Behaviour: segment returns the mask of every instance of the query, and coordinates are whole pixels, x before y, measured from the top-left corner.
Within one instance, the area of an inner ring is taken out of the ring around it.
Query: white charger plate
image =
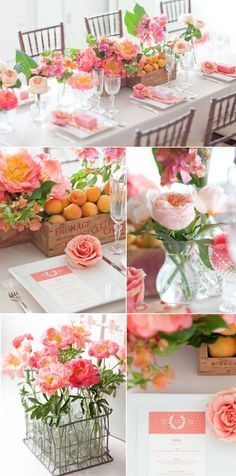
[[[186,98],[183,98],[182,100],[175,104],[167,104],[152,100],[152,99],[145,98],[143,99],[136,98],[135,96],[131,95],[130,97],[131,99],[141,103],[142,104],[151,105],[149,106],[155,107],[159,109],[164,110],[174,107],[186,101]]]
[[[206,411],[208,402],[213,395],[203,394],[194,395],[192,394],[132,394],[128,394],[127,405],[127,453],[128,457],[127,464],[127,473],[130,476],[148,476],[148,413],[151,411]],[[207,476],[222,476],[222,468],[224,476],[232,476],[235,471],[235,443],[229,443],[218,440],[213,434],[211,429],[207,424],[206,439],[207,465]]]
[[[116,121],[97,114],[91,112],[91,115],[96,118],[100,127],[99,129],[95,130],[90,130],[82,128],[76,127],[72,125],[59,126],[53,123],[51,123],[54,132],[60,132],[68,134],[82,140],[85,139],[98,135],[111,129],[117,126],[117,122]],[[89,113],[91,111],[88,111],[88,115]]]
[[[9,271],[14,277],[34,298],[42,307],[47,313],[72,312],[80,312],[90,308],[125,299],[126,295],[126,279],[124,275],[102,260],[98,262],[95,266],[81,270],[75,269],[69,266],[64,255],[10,268]],[[54,268],[60,267],[66,265],[73,274],[73,280],[80,279],[82,284],[86,289],[86,302],[80,302],[79,295],[77,301],[76,292],[73,295],[73,302],[68,305],[61,303],[54,297],[54,293],[50,292],[50,286],[46,287],[42,287],[31,275],[37,273]]]
[[[203,73],[202,71],[201,75],[206,78],[212,79],[216,79],[223,82],[231,82],[236,80],[236,77],[231,76],[222,74],[220,73]]]

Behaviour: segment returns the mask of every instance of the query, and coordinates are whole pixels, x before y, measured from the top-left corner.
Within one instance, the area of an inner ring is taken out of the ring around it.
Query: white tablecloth
[[[11,278],[16,288],[19,292],[24,302],[28,305],[32,312],[37,313],[45,312],[42,308],[26,289],[21,286],[9,273],[8,269],[14,266],[21,265],[44,259],[47,257],[33,244],[29,243],[23,244],[1,249],[0,252],[0,313],[21,313],[22,311],[19,304],[10,300],[3,289],[1,281],[7,278]],[[114,313],[125,312],[126,308],[125,300],[122,300],[94,308],[89,309],[85,312],[108,313]],[[119,265],[120,256],[113,255],[111,251],[111,244],[103,245],[103,254],[114,263]],[[125,276],[124,278],[124,287],[125,285]]]
[[[14,123],[14,128],[10,133],[0,134],[0,145],[23,146],[59,146],[78,145],[88,146],[92,145],[101,146],[132,146],[134,143],[134,132],[137,128],[141,130],[163,124],[172,120],[185,113],[191,108],[195,108],[196,112],[188,142],[189,145],[202,145],[206,127],[211,97],[220,97],[235,92],[236,86],[236,81],[229,83],[225,82],[219,83],[204,78],[194,71],[191,76],[191,91],[197,95],[197,99],[184,101],[185,102],[169,108],[156,114],[143,108],[137,103],[128,99],[133,90],[125,87],[121,90],[117,99],[117,104],[119,111],[116,116],[117,120],[126,123],[123,127],[118,126],[108,131],[94,136],[85,140],[80,140],[74,137],[68,135],[68,140],[56,137],[52,131],[52,125],[47,121],[43,124],[33,122],[30,113],[30,107],[25,105],[18,110],[15,116]],[[48,99],[48,110],[52,109],[57,97],[55,82],[53,84]],[[109,99],[106,97],[102,99],[102,106],[107,107]],[[181,73],[179,73],[178,86],[181,80]],[[61,133],[66,134],[62,128]]]

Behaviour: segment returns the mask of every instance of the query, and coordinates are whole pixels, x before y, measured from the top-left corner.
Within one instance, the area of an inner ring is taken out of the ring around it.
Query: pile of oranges
[[[149,57],[147,56],[143,56],[140,61],[138,65],[139,70],[140,74],[144,74],[152,72],[160,68],[164,68],[166,65],[165,57],[165,53],[161,52],[160,53]]]
[[[44,206],[44,210],[48,217],[47,221],[51,224],[58,224],[67,221],[75,220],[84,217],[89,217],[97,215],[99,213],[110,213],[110,193],[109,182],[106,182],[103,187],[103,190],[96,186],[91,186],[84,190],[75,189],[70,192],[67,197],[62,199],[52,198],[45,202]]]

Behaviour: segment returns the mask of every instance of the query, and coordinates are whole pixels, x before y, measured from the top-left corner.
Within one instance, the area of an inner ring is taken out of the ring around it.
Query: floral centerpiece
[[[7,132],[12,129],[11,122],[11,116],[10,118],[11,111],[13,111],[17,108],[18,104],[17,97],[15,93],[15,88],[20,88],[21,84],[17,74],[14,70],[8,68],[5,64],[1,62],[0,65],[0,132]]]
[[[20,392],[22,405],[26,416],[26,434],[25,443],[48,469],[54,474],[59,470],[65,474],[101,463],[109,462],[113,459],[109,456],[108,439],[109,435],[108,424],[109,415],[111,410],[106,396],[115,397],[117,388],[124,382],[123,368],[124,364],[124,355],[123,348],[113,341],[109,340],[91,341],[90,332],[80,325],[74,323],[58,328],[49,328],[43,335],[41,341],[41,348],[33,349],[33,337],[30,333],[16,337],[13,341],[13,349],[5,356],[2,366],[2,372],[12,378],[16,377],[20,378]],[[113,367],[107,364],[107,359],[112,356],[115,361]]]
[[[231,353],[231,357],[236,355],[236,315],[190,315],[187,308],[182,307],[178,309],[179,314],[162,314],[158,315],[150,314],[132,314],[128,315],[128,357],[129,387],[132,388],[138,386],[145,390],[148,384],[151,384],[155,390],[164,390],[175,376],[174,369],[169,366],[163,366],[160,357],[169,355],[179,350],[185,345],[189,345],[198,348],[204,343],[208,346],[210,356],[217,356],[223,358]]]

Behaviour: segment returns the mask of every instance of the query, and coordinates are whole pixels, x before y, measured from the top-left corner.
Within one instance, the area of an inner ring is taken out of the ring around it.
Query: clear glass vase
[[[175,246],[170,246],[166,243],[164,243],[165,249],[165,261],[158,273],[156,281],[156,288],[161,300],[170,305],[185,305],[190,303],[197,296],[198,286],[198,276],[192,264],[191,256],[192,244],[187,242],[176,242]]]
[[[192,265],[198,277],[198,287],[196,299],[206,299],[210,297],[214,297],[222,295],[223,280],[215,270],[207,268],[202,261],[199,255],[199,251],[197,246],[192,248],[191,255]]]
[[[0,110],[0,133],[5,133],[10,132],[13,128],[13,119],[16,111],[14,108],[14,110],[7,111],[9,110]]]
[[[109,452],[109,416],[113,410],[109,409],[103,414],[92,418],[82,416],[75,401],[70,415],[66,415],[62,418],[59,426],[50,426],[47,422],[40,420],[31,420],[29,415],[26,413],[26,437],[23,441],[49,471],[56,476],[67,474],[109,462],[113,460]]]
[[[58,93],[57,100],[58,106],[65,106],[65,107],[70,105],[72,101],[72,97],[71,90],[66,82],[59,82],[58,85]]]
[[[31,105],[31,113],[32,119],[36,122],[44,122],[44,121],[46,118],[46,106],[45,102],[41,97],[41,95],[36,95],[34,104]]]

